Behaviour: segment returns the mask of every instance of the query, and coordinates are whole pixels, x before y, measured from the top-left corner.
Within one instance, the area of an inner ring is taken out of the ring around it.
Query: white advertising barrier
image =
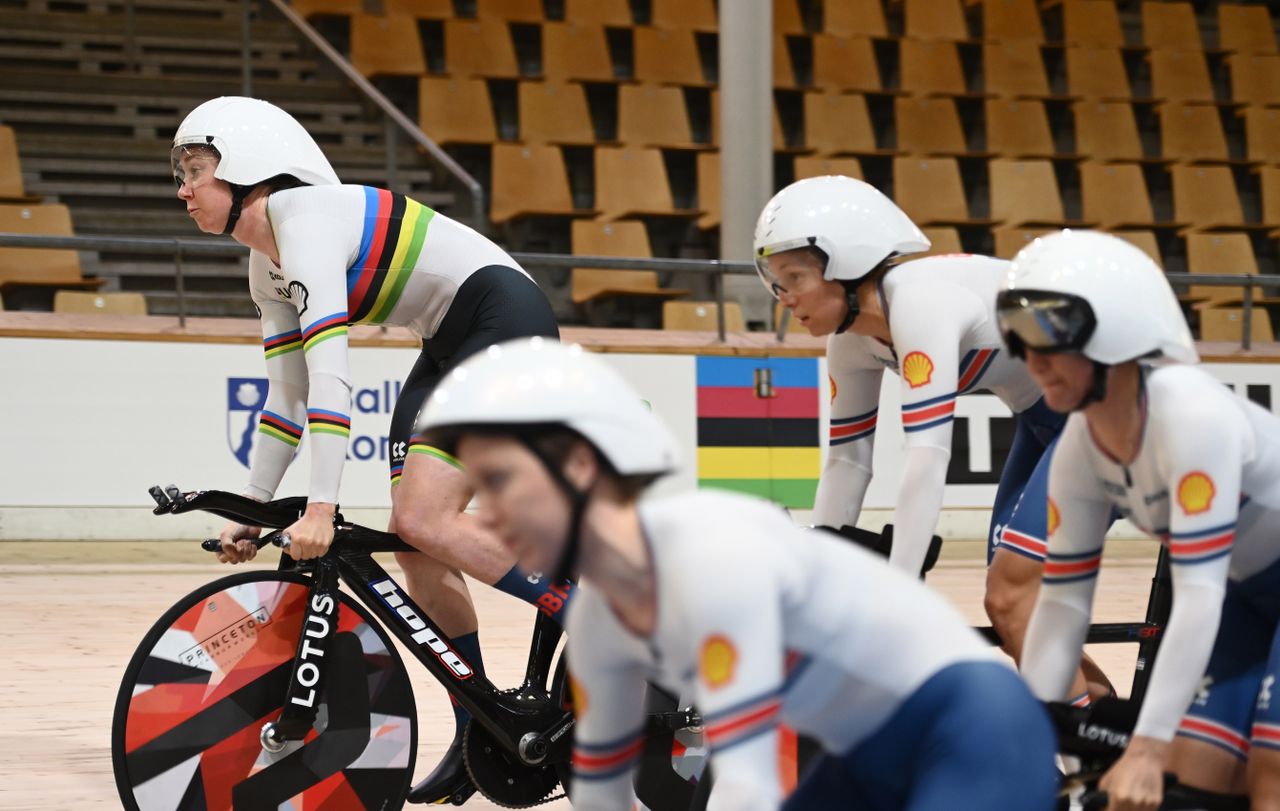
[[[201,516],[151,518],[147,487],[174,483],[184,489],[241,489],[247,478],[247,462],[257,436],[256,419],[267,391],[260,349],[243,344],[0,338],[0,374],[6,382],[0,398],[0,538],[143,538],[202,537],[223,522]],[[341,505],[354,520],[383,523],[389,505],[387,428],[398,387],[418,355],[412,348],[353,348],[354,384],[350,457],[343,476]],[[972,395],[959,399],[951,477],[944,502],[950,534],[981,537],[1001,464],[992,437],[1010,428],[1009,411],[992,395]],[[686,464],[661,486],[674,491],[696,486],[697,409],[696,360],[692,355],[606,354],[602,356],[628,379],[674,431]],[[875,454],[876,477],[864,504],[881,521],[894,504],[902,464],[897,377],[885,375]],[[1207,367],[1220,378],[1274,409],[1280,368],[1269,364],[1212,364]],[[280,495],[305,494],[310,460],[304,445],[278,491]],[[822,418],[827,414],[826,372],[820,364]]]

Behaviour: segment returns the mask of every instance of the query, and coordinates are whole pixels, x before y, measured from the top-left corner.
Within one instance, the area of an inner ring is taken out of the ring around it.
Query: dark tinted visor
[[[1077,296],[1051,291],[1019,290],[1000,291],[997,300],[997,318],[1000,332],[1010,352],[1016,357],[1022,357],[1028,348],[1041,352],[1081,351],[1097,325],[1092,309],[1086,300]]]

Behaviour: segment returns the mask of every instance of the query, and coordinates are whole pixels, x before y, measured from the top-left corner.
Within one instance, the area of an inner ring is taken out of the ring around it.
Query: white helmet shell
[[[509,341],[472,356],[448,375],[437,387],[419,414],[416,430],[423,432],[451,426],[508,425],[551,423],[565,425],[586,437],[621,475],[660,474],[673,470],[679,462],[676,442],[666,427],[649,409],[637,391],[614,369],[582,348],[536,337]]]
[[[252,186],[279,175],[290,175],[309,185],[338,185],[340,181],[323,152],[303,126],[287,112],[268,102],[253,98],[228,96],[208,100],[191,111],[178,128],[173,143],[175,159],[181,146],[210,145],[219,151],[221,157],[213,176],[231,184]]]
[[[1095,362],[1110,365],[1158,354],[1175,362],[1194,363],[1200,359],[1178,302],[1160,267],[1143,251],[1121,238],[1100,232],[1068,230],[1038,238],[1016,255],[1009,270],[1008,287],[1012,290],[1059,292],[1075,296],[1087,301],[1095,317],[1096,326],[1081,352]]]
[[[799,180],[779,191],[768,203],[759,216],[754,233],[754,255],[768,287],[764,268],[770,255],[807,246],[818,247],[829,256],[824,277],[829,280],[852,281],[864,277],[890,256],[926,252],[931,246],[930,241],[896,204],[869,183],[849,177],[833,175]]]

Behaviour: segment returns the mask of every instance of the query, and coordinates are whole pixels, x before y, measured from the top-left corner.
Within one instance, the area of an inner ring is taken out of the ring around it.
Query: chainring
[[[530,766],[506,750],[485,727],[472,720],[464,728],[463,747],[464,763],[469,776],[479,792],[493,803],[508,808],[525,808],[546,803],[564,796],[553,793],[560,784],[554,765]]]

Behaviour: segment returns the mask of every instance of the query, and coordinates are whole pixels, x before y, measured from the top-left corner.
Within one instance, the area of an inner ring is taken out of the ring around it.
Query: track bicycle
[[[235,573],[206,584],[176,603],[147,633],[125,671],[115,710],[111,747],[117,786],[125,809],[276,809],[280,808],[401,809],[412,781],[418,736],[412,682],[391,637],[395,637],[471,716],[463,737],[464,762],[477,791],[497,805],[516,808],[541,804],[565,795],[570,783],[574,718],[564,656],[555,657],[562,630],[547,614],[537,613],[522,684],[500,690],[456,653],[448,637],[371,556],[375,553],[413,550],[397,536],[350,523],[337,514],[333,544],[324,557],[298,562],[283,554],[276,570]],[[697,808],[706,800],[708,779],[699,785],[676,772],[672,754],[678,734],[684,746],[701,740],[701,718],[655,687],[650,689],[644,750],[635,783],[638,798],[653,811]],[[264,503],[221,491],[182,492],[172,486],[151,488],[157,516],[203,510],[243,524],[275,529],[255,541],[259,548],[285,545],[284,532],[305,510],[306,499],[290,498]],[[221,542],[210,538],[202,548],[217,552]],[[450,798],[460,805],[470,792]]]

